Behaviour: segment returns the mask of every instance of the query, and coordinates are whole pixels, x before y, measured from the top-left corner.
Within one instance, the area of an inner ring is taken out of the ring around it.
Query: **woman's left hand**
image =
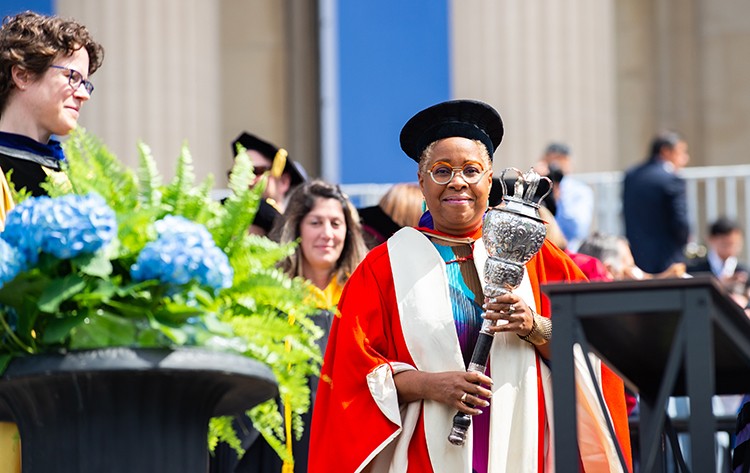
[[[492,298],[487,297],[483,306],[485,310],[483,318],[494,321],[490,328],[491,333],[504,332],[516,333],[520,336],[525,336],[530,334],[533,326],[533,313],[529,306],[518,296],[512,293],[508,293]]]

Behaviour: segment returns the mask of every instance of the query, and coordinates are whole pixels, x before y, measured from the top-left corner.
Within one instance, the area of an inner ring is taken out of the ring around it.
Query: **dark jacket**
[[[684,261],[683,249],[687,242],[690,233],[687,212],[686,185],[684,180],[665,168],[663,161],[654,158],[627,171],[623,183],[623,212],[625,224],[626,236],[629,241],[635,262],[643,270],[650,273],[664,272],[672,263]]]
[[[736,279],[733,281],[722,281],[726,288],[731,292],[746,295],[750,287],[750,270],[742,263],[738,262],[733,274]],[[718,278],[721,276],[714,273],[709,262],[707,257],[690,259],[686,264],[686,272],[692,275],[709,274]]]

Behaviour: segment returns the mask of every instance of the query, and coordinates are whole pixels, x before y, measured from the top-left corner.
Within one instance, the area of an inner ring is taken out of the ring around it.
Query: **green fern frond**
[[[248,350],[252,351],[262,357],[272,357],[268,361],[275,364],[274,354],[289,352],[289,357],[284,356],[280,363],[293,362],[302,360],[309,361],[322,358],[315,348],[314,341],[322,334],[317,331],[311,330],[301,325],[296,326],[288,323],[288,321],[275,315],[265,317],[260,311],[252,316],[234,317],[228,321],[236,333],[246,339],[248,343]],[[283,343],[290,338],[299,337],[301,340],[293,340],[290,349]],[[302,367],[307,370],[308,366]]]
[[[149,241],[156,239],[156,232],[152,224],[159,216],[159,208],[148,208],[140,211],[128,214],[118,214],[118,238],[124,254],[137,255]]]
[[[11,192],[11,198],[14,203],[18,204],[22,202],[31,196],[31,194],[26,188],[16,189],[14,184],[12,180],[13,169],[10,169],[5,175],[7,183]]]
[[[214,417],[209,420],[209,428],[208,437],[209,451],[213,453],[219,442],[225,442],[237,453],[238,457],[244,456],[245,450],[242,448],[241,443],[233,426],[233,417],[229,416],[223,416],[219,417]]]
[[[155,160],[152,155],[150,147],[144,143],[139,142],[138,146],[139,164],[137,172],[139,193],[139,200],[142,206],[146,208],[157,208],[161,206],[161,194],[160,187],[162,183]]]
[[[293,461],[286,450],[284,443],[285,437],[283,426],[283,421],[278,407],[273,400],[260,404],[248,412],[248,414],[258,430],[267,442],[277,453],[284,461]]]
[[[229,187],[232,191],[223,204],[226,213],[222,215],[213,235],[218,247],[225,249],[230,259],[236,251],[235,246],[242,244],[240,236],[246,234],[255,217],[264,187],[262,185],[250,187],[252,180],[252,165],[248,156],[243,152],[237,156],[229,178]]]
[[[287,257],[293,255],[298,245],[296,241],[285,244],[280,244],[262,236],[248,234],[244,236],[241,241],[237,241],[234,246],[235,252],[230,255],[230,260],[236,268],[247,269],[248,273],[240,271],[238,279],[244,279],[249,272],[256,271],[263,268],[272,268],[280,261]]]
[[[225,213],[220,202],[212,200],[211,193],[214,183],[213,175],[208,175],[204,181],[193,189],[184,197],[182,207],[182,215],[191,220],[206,225],[209,231],[211,231],[211,226],[216,224],[216,219],[219,215]]]
[[[195,178],[192,157],[186,143],[184,143],[181,148],[180,155],[179,155],[173,180],[169,183],[164,192],[163,201],[168,212],[178,215],[184,215],[184,208],[187,198],[190,194],[195,183]]]
[[[232,170],[230,171],[228,187],[234,194],[239,195],[248,190],[251,186],[254,176],[252,162],[246,152],[245,148],[240,145],[238,148],[238,153],[235,158]]]
[[[64,145],[67,164],[66,173],[71,185],[70,189],[48,183],[42,184],[52,197],[70,193],[83,194],[95,192],[103,197],[116,213],[132,212],[138,208],[138,190],[134,172],[123,164],[97,139],[80,128],[72,132],[69,138]]]
[[[244,295],[251,296],[254,301],[253,306],[258,307],[266,306],[274,308],[283,313],[297,316],[299,312],[311,313],[316,309],[309,290],[309,285],[303,279],[293,280],[289,279],[284,273],[275,268],[267,268],[258,270],[246,275],[243,279],[237,280],[234,286],[226,291],[228,295]]]

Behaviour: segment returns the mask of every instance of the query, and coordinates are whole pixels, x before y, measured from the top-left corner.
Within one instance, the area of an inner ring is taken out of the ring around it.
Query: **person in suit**
[[[709,225],[707,241],[707,252],[705,256],[688,260],[687,270],[690,275],[709,274],[715,276],[727,290],[734,301],[748,312],[748,268],[738,260],[743,248],[744,235],[741,224],[723,215]],[[714,415],[733,415],[739,411],[737,437],[738,446],[747,440],[747,425],[741,424],[747,421],[747,415],[750,411],[750,405],[743,406],[749,397],[736,394],[717,396],[713,399]],[[733,462],[734,471],[749,471],[739,468],[747,459],[748,444],[735,448],[734,454],[730,455],[731,440],[727,433],[717,432],[717,461]],[[720,471],[729,471],[726,466]],[[717,462],[717,472],[720,466]]]
[[[736,300],[747,303],[748,291],[748,276],[750,272],[747,267],[738,260],[742,251],[744,235],[740,223],[726,217],[720,217],[710,225],[707,241],[708,250],[705,257],[692,259],[688,262],[687,270],[691,275],[702,274],[711,274],[716,277]]]
[[[653,139],[649,157],[642,163],[628,170],[624,177],[622,202],[626,236],[631,248],[636,265],[648,273],[661,273],[676,262],[684,262],[683,250],[690,236],[690,231],[687,213],[686,183],[677,173],[689,161],[688,146],[684,139],[676,132],[668,131],[659,134]]]

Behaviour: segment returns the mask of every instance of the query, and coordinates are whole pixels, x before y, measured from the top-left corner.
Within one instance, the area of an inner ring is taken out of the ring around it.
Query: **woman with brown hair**
[[[280,263],[280,267],[290,276],[307,278],[323,295],[328,309],[336,305],[344,284],[367,252],[362,239],[358,215],[346,195],[337,186],[318,180],[301,185],[290,195],[280,228],[276,232],[281,243],[287,243],[299,240],[299,246],[294,254]]]
[[[296,250],[292,255],[280,262],[279,267],[291,277],[301,277],[310,281],[318,312],[311,317],[324,333],[318,342],[321,352],[325,351],[331,325],[337,311],[337,305],[345,283],[364,256],[366,251],[356,210],[339,187],[320,180],[316,180],[299,185],[289,196],[285,212],[270,234],[281,243],[299,242]],[[282,469],[282,461],[262,438],[258,438],[248,449],[246,454],[233,471],[239,473],[279,473]],[[311,413],[314,404],[318,381],[316,377],[310,379],[311,398],[310,411],[302,417],[305,429],[300,440],[292,444],[295,472],[307,472]]]

